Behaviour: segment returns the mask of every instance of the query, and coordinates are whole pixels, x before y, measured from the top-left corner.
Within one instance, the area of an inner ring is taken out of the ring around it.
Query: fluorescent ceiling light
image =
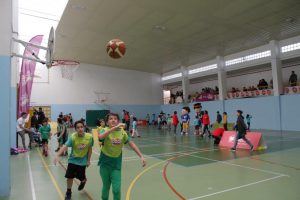
[[[188,74],[193,74],[206,71],[217,68],[217,64],[213,64],[211,65],[205,66],[191,70],[188,71]]]
[[[300,49],[300,41],[299,43],[289,44],[291,45],[284,46],[281,48],[281,52],[284,53]]]
[[[182,76],[182,73],[179,73],[175,74],[167,76],[162,77],[162,81],[164,81],[172,79],[177,78]]]
[[[262,58],[271,56],[271,51],[269,50],[267,51],[266,51],[254,54],[249,55],[234,59],[229,60],[225,62],[226,67],[227,66],[234,65],[240,63],[242,63],[254,60],[260,59]]]

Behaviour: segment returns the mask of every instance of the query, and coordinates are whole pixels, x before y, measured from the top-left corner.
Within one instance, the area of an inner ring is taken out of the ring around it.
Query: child
[[[45,118],[42,123],[42,125],[39,129],[40,134],[41,132],[42,144],[43,154],[46,158],[48,155],[48,139],[51,139],[51,132],[50,134],[51,129],[49,123],[48,125],[48,120],[49,119]]]
[[[172,115],[171,117],[169,113],[167,119],[167,123],[168,131],[171,131],[172,119]]]
[[[194,123],[195,130],[194,135],[200,135],[200,130],[199,132],[200,128],[199,116],[197,116],[199,115],[195,116]]]
[[[228,130],[227,126],[228,120],[227,112],[223,112],[223,122],[222,120],[223,124],[223,127],[226,132]]]
[[[105,131],[106,124],[104,119],[100,119],[99,122],[99,126],[97,126],[97,129],[98,135],[104,133]],[[102,143],[99,138],[99,145],[101,149]]]
[[[54,160],[55,165],[59,160],[59,156],[64,152],[68,150],[68,146],[72,148],[71,153],[68,160],[68,165],[67,170],[65,176],[67,179],[67,191],[65,196],[65,200],[71,200],[71,194],[72,194],[71,190],[74,178],[78,178],[81,182],[77,190],[82,190],[87,182],[85,170],[90,164],[90,160],[92,153],[92,147],[94,142],[92,134],[84,133],[84,123],[81,121],[77,121],[74,125],[76,132],[71,135],[66,143],[62,147],[58,152]]]
[[[137,121],[136,117],[133,117],[132,128],[132,134],[131,135],[134,139],[134,135],[137,135],[137,137],[141,137],[140,136],[137,130]]]
[[[211,137],[211,134],[209,129],[210,127],[209,128],[210,124],[210,119],[208,113],[207,109],[206,111],[205,109],[204,114],[202,118],[203,128],[202,136],[204,135],[206,131],[207,131],[209,135],[208,137]]]
[[[100,174],[102,181],[103,185],[102,190],[102,200],[109,200],[109,191],[112,184],[113,198],[115,200],[121,200],[121,179],[122,151],[123,145],[128,143],[130,146],[136,153],[140,157],[142,164],[143,168],[146,164],[146,162],[142,154],[139,149],[127,134],[124,129],[124,124],[119,124],[119,115],[114,113],[109,113],[107,117],[107,123],[109,127],[105,128],[105,132],[99,135],[99,139],[103,141],[103,146],[101,150],[101,155],[100,155],[98,164],[100,167]]]
[[[58,141],[59,145],[58,150],[66,143],[68,137],[67,128],[67,123],[65,119],[58,118],[57,120],[58,122],[58,128],[59,134],[57,134],[58,136]],[[68,154],[68,152],[66,151],[62,153],[64,154],[62,155],[67,156]]]
[[[246,116],[247,126],[248,124],[247,130],[251,131],[250,130],[250,125],[252,117],[251,115],[247,114]]]
[[[188,113],[190,113],[190,108],[188,107],[183,107],[182,110],[181,121],[182,119],[182,130],[181,135],[188,134],[188,128],[190,120],[190,117]]]
[[[179,121],[177,115],[177,111],[174,111],[174,114],[172,118],[172,122],[174,127],[174,134],[176,134],[177,124],[178,126]]]

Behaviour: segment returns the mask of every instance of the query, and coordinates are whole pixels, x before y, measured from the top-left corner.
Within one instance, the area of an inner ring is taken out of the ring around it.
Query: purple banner
[[[30,100],[31,94],[34,75],[36,64],[36,62],[34,61],[23,58],[22,61],[20,77],[19,85],[18,108],[18,117],[20,117],[21,113],[24,112],[28,113],[30,108]],[[39,48],[28,45],[27,45],[24,51],[24,52],[23,56],[28,57],[30,57],[35,58],[32,56],[34,52],[34,54],[37,55],[39,54]],[[29,42],[36,45],[41,45],[42,39],[43,39],[43,35],[38,35],[34,37],[29,41]]]

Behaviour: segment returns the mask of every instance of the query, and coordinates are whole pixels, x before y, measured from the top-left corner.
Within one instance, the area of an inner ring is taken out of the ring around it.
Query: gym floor
[[[127,144],[123,151],[122,188],[122,199],[131,200],[145,200],[202,199],[225,200],[237,199],[250,200],[254,199],[291,200],[299,200],[300,196],[299,186],[300,182],[300,136],[296,132],[262,131],[268,150],[251,152],[246,150],[239,150],[232,152],[228,149],[218,147],[213,144],[213,140],[206,138],[202,139],[191,134],[187,136],[175,135],[165,130],[159,131],[154,127],[148,128],[139,128],[142,138],[133,138],[147,159],[147,166],[143,169],[138,158]],[[43,157],[39,148],[34,148],[30,152],[11,157],[11,165],[12,187],[10,197],[0,198],[2,200],[51,200],[56,199],[63,200],[66,188],[65,169],[67,162],[67,157],[61,157],[61,164],[56,167],[53,163],[53,158],[57,144],[55,137],[49,142],[50,153],[49,157]],[[88,181],[84,191],[77,192],[77,184],[73,184],[72,199],[84,200],[101,199],[101,190],[102,184],[97,164],[99,155],[99,148],[96,144],[93,149],[92,164],[87,170]],[[113,199],[111,194],[109,199]]]

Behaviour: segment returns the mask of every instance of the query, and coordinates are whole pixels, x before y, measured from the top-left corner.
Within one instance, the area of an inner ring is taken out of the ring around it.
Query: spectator
[[[296,86],[297,84],[297,76],[294,71],[292,71],[290,76],[289,81],[290,86]]]

